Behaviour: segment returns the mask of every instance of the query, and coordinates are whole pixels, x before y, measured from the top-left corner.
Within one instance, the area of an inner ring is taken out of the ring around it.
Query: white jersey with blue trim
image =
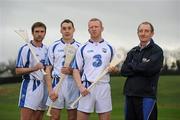
[[[62,67],[64,66],[65,56],[64,47],[68,44],[66,43],[65,43],[63,39],[59,39],[61,40],[55,41],[50,47],[49,45],[48,54],[48,62],[47,60],[46,65],[50,65],[53,66],[52,75],[52,77],[60,77],[60,72]],[[80,45],[80,43],[74,40],[73,41],[73,42],[69,44],[75,47],[77,49]]]
[[[37,63],[37,62],[33,56],[31,51],[27,44],[26,44],[20,48],[17,59],[16,64],[16,68],[29,68],[34,67]],[[33,45],[32,41],[31,40],[30,44],[37,57],[43,65],[45,64],[45,60],[47,55],[47,48],[43,43],[41,47],[37,47]],[[23,75],[23,79],[36,80],[44,80],[43,74],[39,69],[38,71],[30,72],[32,73]]]
[[[94,82],[95,80],[100,74],[109,64],[114,54],[114,48],[105,41],[103,40],[99,42],[92,42],[90,39],[86,44],[80,47],[77,52],[76,55],[75,63],[73,67],[80,70],[80,71],[82,75],[82,81],[85,81]],[[99,81],[104,82],[109,82],[110,80],[110,78],[109,74],[107,74]]]

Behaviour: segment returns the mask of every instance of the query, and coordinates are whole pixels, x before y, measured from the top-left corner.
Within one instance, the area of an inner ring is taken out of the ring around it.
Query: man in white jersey
[[[114,54],[114,50],[111,45],[110,45],[103,39],[101,35],[103,31],[103,26],[101,20],[100,20],[96,18],[92,18],[88,23],[88,30],[90,34],[90,40],[79,48],[76,54],[75,64],[74,65],[73,75],[77,85],[81,93],[84,97],[80,99],[78,106],[77,119],[80,120],[88,120],[90,113],[94,112],[94,108],[96,109],[96,113],[98,113],[99,119],[100,120],[110,120],[110,113],[112,109],[111,97],[110,86],[109,84],[110,78],[109,74],[106,74],[89,92],[87,89],[94,81],[100,74],[109,64]],[[109,72],[113,72],[116,68],[114,67],[110,69],[109,68]]]
[[[68,19],[65,19],[65,20],[61,22],[61,27],[60,31],[62,35],[62,37],[60,40],[56,41],[49,47],[48,52],[48,60],[47,64],[46,71],[48,74],[46,77],[46,79],[48,87],[49,97],[47,103],[48,107],[54,101],[53,106],[51,110],[51,115],[53,115],[49,118],[52,120],[60,120],[61,115],[60,114],[62,109],[65,108],[67,109],[68,115],[68,120],[76,120],[77,114],[77,112],[76,107],[72,109],[70,106],[75,99],[79,96],[79,91],[72,77],[72,68],[70,67],[63,67],[64,65],[65,56],[65,52],[64,50],[65,46],[70,45],[74,46],[77,49],[80,45],[80,43],[79,43],[73,39],[73,34],[75,30],[74,25],[72,21]],[[61,88],[58,93],[58,94],[55,93],[55,89],[60,79],[61,75],[61,73],[66,75],[65,79],[63,80]],[[52,80],[53,77],[53,82]]]
[[[33,40],[30,41],[30,44],[36,55],[39,59],[40,61],[38,64],[32,54],[30,49],[27,44],[26,44],[20,48],[16,63],[16,74],[21,75],[22,75],[23,81],[21,87],[19,99],[19,104],[20,110],[21,120],[42,120],[44,111],[46,109],[46,105],[45,105],[47,97],[47,92],[43,75],[43,73],[39,70],[44,68],[45,59],[47,55],[47,48],[42,42],[45,36],[46,32],[46,27],[44,23],[40,22],[37,22],[33,24],[31,29],[32,31]]]

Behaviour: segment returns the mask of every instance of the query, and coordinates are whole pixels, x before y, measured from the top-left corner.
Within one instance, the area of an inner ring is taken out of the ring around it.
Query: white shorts
[[[44,85],[44,94],[41,102],[37,110],[47,110],[48,106],[46,104],[48,96],[48,92],[47,87],[48,86]]]
[[[29,108],[33,110],[46,110],[47,108],[46,104],[45,104],[47,100],[48,95],[47,91],[47,87],[45,85],[44,81],[36,80],[23,80],[22,84],[21,85],[19,100],[19,107],[21,108],[25,108],[23,107]]]
[[[102,83],[101,82],[97,83],[90,91],[90,94],[87,95],[81,98],[78,104],[78,110],[83,112],[90,113],[94,112],[94,107],[96,111],[96,113],[101,113],[108,112],[112,110],[111,91],[110,84],[108,83]]]
[[[75,82],[72,78],[71,76],[67,76],[69,77],[67,78],[62,82],[62,86],[59,91],[58,95],[58,99],[53,103],[53,108],[61,109],[65,108],[68,109],[72,109],[71,107],[70,107],[73,102],[79,97],[79,91],[78,87],[77,87]],[[46,105],[49,106],[50,106],[50,105],[52,102],[50,98],[48,96],[48,99]],[[77,108],[77,105],[73,108],[74,109]],[[53,80],[53,81],[57,79],[57,78]],[[56,87],[52,88],[55,89],[55,88]]]

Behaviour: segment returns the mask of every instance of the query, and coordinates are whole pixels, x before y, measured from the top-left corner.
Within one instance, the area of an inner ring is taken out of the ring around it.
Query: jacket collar
[[[142,49],[139,44],[136,48],[136,50],[139,50],[140,51],[151,47],[155,44],[153,39],[151,37],[151,39],[148,44],[148,45],[143,48]]]

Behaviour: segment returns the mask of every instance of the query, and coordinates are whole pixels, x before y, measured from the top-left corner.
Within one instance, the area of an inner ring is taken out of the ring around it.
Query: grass
[[[160,78],[158,90],[158,112],[159,110],[158,116],[158,120],[179,120],[180,118],[180,87],[179,89],[180,81],[180,76],[161,76]],[[0,85],[0,108],[1,108],[0,112],[1,120],[19,120],[19,110],[17,105],[18,103],[18,99],[20,86],[19,82],[15,84],[10,84]],[[122,95],[122,91],[125,79],[126,78],[120,77],[112,77],[111,84],[112,93],[113,109],[111,116],[111,120],[122,120],[124,119],[123,112],[124,104],[123,106],[124,100],[124,96]],[[98,120],[97,114],[92,113],[90,117],[90,120]],[[67,115],[65,110],[63,110],[62,113],[62,120],[66,119]],[[48,117],[45,116],[43,119],[48,120]]]

